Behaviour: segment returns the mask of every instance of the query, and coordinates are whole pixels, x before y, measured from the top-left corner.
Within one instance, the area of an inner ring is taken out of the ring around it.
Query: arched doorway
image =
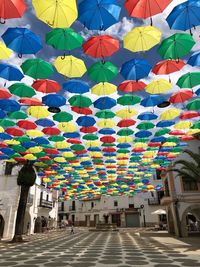
[[[181,223],[181,228],[182,236],[185,237],[189,236],[190,235],[195,234],[199,232],[200,232],[200,205],[196,204],[197,205],[192,205],[185,209],[185,210],[182,216]]]
[[[0,215],[0,241],[3,236],[4,230],[4,228],[5,222],[3,217],[4,216]]]

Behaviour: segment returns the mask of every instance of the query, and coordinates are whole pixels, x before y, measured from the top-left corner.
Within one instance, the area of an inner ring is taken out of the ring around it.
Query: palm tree
[[[174,171],[178,173],[177,177],[178,176],[182,176],[181,177],[189,179],[195,181],[200,182],[200,154],[196,153],[193,152],[189,150],[185,150],[184,153],[187,153],[193,161],[188,161],[183,159],[179,160],[176,161],[173,165],[173,167],[168,171]],[[182,165],[181,166],[180,168],[173,168],[178,165]]]
[[[18,174],[17,180],[17,184],[21,187],[20,194],[19,202],[17,212],[17,214],[15,226],[15,233],[12,242],[22,242],[23,240],[22,236],[23,232],[24,221],[26,208],[28,195],[30,187],[34,185],[35,183],[36,177],[36,173],[34,168],[31,162],[27,161],[25,164],[21,169]],[[8,163],[6,167],[5,175],[6,174],[11,174],[12,168],[15,165],[12,165]]]

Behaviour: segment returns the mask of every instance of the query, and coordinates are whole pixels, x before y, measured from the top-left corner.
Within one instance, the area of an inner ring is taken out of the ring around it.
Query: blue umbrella
[[[186,31],[187,30],[192,28],[193,27],[200,25],[200,15],[199,17],[200,11],[200,1],[198,0],[192,0],[181,3],[174,8],[166,19],[171,29],[182,30]]]
[[[62,135],[66,138],[79,138],[80,136],[81,135],[77,132],[74,132],[70,133],[65,133]]]
[[[142,131],[140,131],[135,134],[135,136],[141,138],[150,137],[152,134],[152,132],[144,130]]]
[[[169,127],[175,124],[175,122],[173,121],[159,121],[156,125],[157,127],[166,128],[164,127]]]
[[[5,147],[7,148],[1,148],[0,151],[5,154],[8,155],[12,155],[16,152],[11,148]]]
[[[200,87],[195,93],[197,96],[200,96]]]
[[[86,150],[93,152],[100,152],[102,150],[98,147],[90,147]]]
[[[2,109],[4,111],[10,112],[19,111],[21,108],[21,106],[17,101],[9,99],[1,99],[0,102],[0,109]]]
[[[23,142],[22,145],[24,148],[28,149],[39,145],[35,142],[31,141],[26,141],[28,142]]]
[[[121,8],[117,2],[116,0],[83,0],[79,5],[78,9],[79,17],[79,21],[90,30],[105,30],[111,26],[119,21],[119,19]]]
[[[153,107],[157,105],[162,103],[164,101],[162,97],[159,95],[151,95],[147,97],[142,100],[140,104],[145,107]]]
[[[200,52],[199,51],[194,53],[193,53],[189,59],[187,63],[188,64],[192,66],[200,66]]]
[[[39,137],[35,138],[32,140],[40,145],[48,145],[49,143],[49,142],[46,138],[42,137]]]
[[[40,37],[28,29],[24,28],[8,28],[4,34],[2,35],[2,39],[3,39],[7,47],[18,53],[19,55],[26,54],[34,54],[38,52],[38,51],[42,49],[42,43]]]
[[[10,140],[14,138],[10,135],[6,133],[0,133],[0,140]]]
[[[49,94],[43,97],[42,98],[42,102],[46,105],[50,107],[60,107],[66,104],[66,98],[64,96],[57,94]]]
[[[141,120],[154,120],[158,118],[159,117],[155,114],[151,112],[144,112],[140,114],[137,118]]]
[[[116,131],[111,128],[101,128],[103,129],[99,130],[99,134],[107,135],[111,135],[116,133]]]
[[[6,113],[2,110],[0,108],[0,119],[2,119],[6,117]]]
[[[92,126],[96,123],[95,119],[93,117],[87,116],[83,116],[79,117],[76,121],[79,126],[87,127]]]
[[[82,94],[88,92],[89,92],[90,88],[88,84],[85,82],[81,80],[76,79],[72,79],[64,83],[63,84],[63,90],[66,91],[71,92],[69,93]]]
[[[131,147],[131,144],[127,143],[121,143],[123,144],[119,144],[118,143],[117,148],[127,148]]]
[[[21,78],[22,80],[24,76],[19,69],[12,65],[5,63],[0,63],[0,77],[4,78],[5,80],[12,81],[21,81]]]
[[[115,106],[116,106],[116,100],[112,98],[108,97],[102,97],[98,99],[94,102],[94,107],[99,109],[102,110],[106,109],[110,109]]]
[[[138,80],[148,76],[152,68],[146,60],[138,59],[133,59],[129,61],[128,61],[123,64],[120,72],[123,77],[127,80],[134,80],[138,81]]]
[[[35,121],[36,124],[43,127],[51,127],[55,125],[55,124],[52,120],[48,119],[39,119]]]
[[[115,157],[116,155],[116,153],[104,153],[104,156],[107,157]]]
[[[160,137],[155,137],[151,139],[151,142],[165,142],[166,138],[162,136]]]
[[[9,156],[7,155],[0,155],[0,160],[5,160],[9,159]]]

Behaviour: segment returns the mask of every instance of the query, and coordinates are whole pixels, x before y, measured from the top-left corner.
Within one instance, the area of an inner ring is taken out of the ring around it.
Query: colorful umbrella
[[[156,45],[160,42],[162,33],[159,30],[152,26],[145,26],[143,27],[137,27],[135,28],[126,35],[125,36],[123,39],[124,47],[125,48],[133,52],[147,51]]]
[[[175,108],[170,108],[172,109],[169,109],[165,111],[160,115],[160,119],[165,120],[172,120],[176,118],[180,115],[181,111],[180,110]]]
[[[199,116],[200,116],[200,114],[196,111],[187,111],[183,112],[180,116],[180,119],[184,119],[182,120],[195,118]]]
[[[0,109],[2,109],[4,111],[10,112],[19,111],[21,107],[21,106],[17,101],[9,99],[0,99]]]
[[[159,117],[155,114],[151,112],[145,112],[141,113],[139,116],[138,114],[138,119],[143,120],[154,120],[158,118]]]
[[[71,93],[77,94],[81,94],[89,92],[90,88],[88,84],[85,82],[81,80],[76,79],[72,79],[64,83],[63,84],[63,90],[66,91],[70,92]]]
[[[96,85],[92,87],[91,92],[96,95],[109,95],[115,93],[117,91],[117,87],[113,84],[105,82],[97,84]]]
[[[127,128],[127,127],[135,125],[136,121],[132,119],[122,119],[122,120],[118,122],[117,126],[121,128],[125,128],[123,127]]]
[[[180,88],[192,88],[200,84],[200,72],[189,72],[183,75],[178,79],[177,84]]]
[[[144,82],[140,81],[128,80],[127,81],[123,81],[118,87],[119,90],[125,92],[130,93],[142,90],[145,90],[143,89],[147,86]]]
[[[121,105],[126,106],[134,105],[140,103],[141,99],[139,96],[133,95],[125,95],[121,97],[120,96],[117,100],[117,103]]]
[[[24,76],[19,69],[12,65],[10,65],[6,63],[0,63],[0,77],[6,79],[4,80],[13,81],[20,81]]]
[[[61,89],[61,87],[59,83],[53,80],[44,79],[46,80],[41,79],[43,80],[38,80],[33,83],[32,86],[36,91],[44,93],[55,93],[60,91]]]
[[[134,133],[134,131],[128,128],[124,128],[120,130],[117,132],[117,135],[122,136],[127,136],[135,134]]]
[[[79,117],[76,121],[79,126],[85,126],[83,127],[93,126],[96,122],[94,118],[89,116],[83,116]]]
[[[131,118],[139,113],[134,109],[127,107],[129,108],[123,109],[122,109],[116,112],[116,116],[121,118],[123,119],[127,119]]]
[[[0,18],[7,19],[18,18],[22,17],[22,16],[25,11],[27,7],[25,1],[23,0],[2,0],[0,4]],[[4,24],[5,22],[6,21],[2,22],[1,20],[1,24]]]
[[[27,109],[28,116],[29,115],[35,118],[39,119],[43,118],[41,119],[48,117],[50,113],[48,111],[45,107],[35,106],[33,106]]]
[[[52,120],[48,119],[39,119],[35,121],[36,124],[43,127],[50,127],[55,125],[55,124]]]
[[[12,94],[20,97],[26,97],[30,98],[35,95],[36,95],[36,94],[33,88],[23,83],[16,83],[12,85],[7,89],[12,93]]]
[[[42,104],[41,100],[40,100],[36,98],[22,98],[17,102],[19,102],[25,105],[36,106],[42,106]]]
[[[92,103],[91,99],[87,97],[80,95],[75,95],[73,96],[68,100],[71,106],[81,108],[88,108]]]
[[[8,116],[9,118],[18,120],[19,119],[26,119],[28,116],[25,112],[21,111],[14,111],[16,112],[12,112],[8,114]]]
[[[94,115],[98,118],[102,118],[107,119],[114,118],[115,117],[115,113],[109,110],[103,110],[99,111]]]
[[[33,122],[26,120],[21,120],[17,122],[17,126],[24,129],[29,130],[38,128],[37,127],[37,125]]]
[[[193,91],[189,90],[182,90],[180,91],[175,93],[171,95],[170,100],[171,103],[182,103],[192,98],[194,94]]]
[[[186,105],[186,108],[191,111],[195,110],[199,110],[200,108],[200,99],[198,99],[200,98],[196,99],[190,102]]]
[[[3,88],[0,88],[0,99],[7,99],[11,97],[13,95],[11,94],[10,93],[10,92]]]
[[[183,61],[179,59],[177,62],[177,60],[169,59],[170,60],[165,60],[157,63],[151,71],[157,75],[163,75],[173,73],[179,71],[186,65]]]
[[[194,53],[193,53],[189,59],[187,63],[188,64],[192,66],[200,66],[200,52],[198,51]]]
[[[143,99],[140,104],[145,107],[153,107],[157,105],[162,103],[163,102],[163,98],[159,95],[149,95],[149,96]]]
[[[49,95],[44,95],[46,96],[42,97],[42,101],[46,106],[51,107],[60,107],[65,105],[66,103],[66,98],[63,96],[59,94],[47,94]]]
[[[93,113],[91,109],[89,108],[84,108],[76,107],[72,106],[71,109],[73,111],[79,114],[90,115]]]
[[[160,80],[153,81],[146,86],[146,90],[145,91],[151,94],[161,94],[170,90],[171,88],[172,90],[173,85],[171,83],[164,79],[158,79]]]
[[[96,0],[98,1],[90,0],[83,0],[79,5],[78,11],[79,15],[79,21],[90,30],[105,30],[111,26],[112,25],[118,22],[121,9],[120,5],[118,4],[116,0]]]
[[[0,60],[9,58],[11,56],[12,52],[12,50],[11,50],[5,46],[1,41],[0,44]]]
[[[138,128],[140,130],[148,130],[154,128],[155,126],[153,123],[149,122],[142,122],[138,124],[136,128]]]
[[[93,103],[95,108],[102,110],[106,109],[110,109],[116,105],[116,100],[112,98],[108,97],[102,97],[98,99]]]
[[[72,120],[73,118],[73,116],[71,114],[64,111],[62,111],[59,113],[54,115],[53,118],[55,121],[60,122],[68,122]]]

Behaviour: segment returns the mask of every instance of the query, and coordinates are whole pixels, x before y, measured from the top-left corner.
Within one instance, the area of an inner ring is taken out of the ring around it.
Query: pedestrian
[[[71,234],[74,234],[74,226],[75,225],[71,224]]]

